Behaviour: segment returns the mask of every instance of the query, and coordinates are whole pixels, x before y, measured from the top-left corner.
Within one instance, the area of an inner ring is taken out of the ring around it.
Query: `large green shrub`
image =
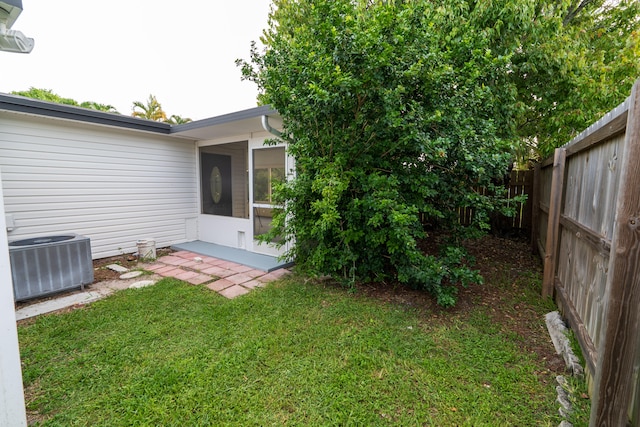
[[[428,2],[380,2],[358,3],[346,0],[319,1],[277,1],[265,38],[266,52],[253,51],[252,64],[244,63],[244,74],[258,83],[263,91],[263,101],[278,109],[284,120],[284,138],[289,142],[289,153],[296,158],[295,179],[279,187],[278,196],[285,209],[275,217],[272,237],[277,234],[294,243],[287,255],[310,274],[328,275],[345,282],[395,280],[430,290],[445,307],[455,302],[456,285],[482,280],[470,270],[463,252],[455,247],[444,248],[441,256],[425,256],[418,247],[418,239],[425,237],[418,215],[423,212],[443,225],[454,225],[456,208],[467,205],[477,210],[475,228],[486,227],[487,213],[497,208],[496,199],[476,193],[476,186],[494,187],[506,172],[511,153],[505,136],[511,134],[504,121],[495,119],[510,114],[512,92],[503,84],[510,57],[493,53],[488,37],[451,26],[450,11]]]
[[[454,303],[455,283],[479,280],[466,266],[464,255],[458,249],[444,249],[443,256],[423,256],[416,243],[424,236],[418,220],[418,212],[437,220],[442,228],[455,228],[457,207],[473,207],[476,221],[470,230],[485,229],[491,211],[502,208],[497,185],[514,155],[527,158],[532,145],[544,156],[622,100],[640,71],[637,55],[640,44],[640,2],[628,0],[613,3],[602,0],[557,1],[499,0],[490,2],[405,0],[275,0],[261,51],[254,46],[250,63],[242,62],[244,75],[259,84],[262,102],[272,104],[282,115],[290,153],[297,158],[296,178],[282,187],[279,196],[286,209],[276,219],[275,231],[285,238],[281,242],[296,241],[288,254],[311,273],[332,276],[348,282],[360,280],[397,280],[430,289],[444,306]],[[477,186],[486,186],[495,197],[476,193]]]

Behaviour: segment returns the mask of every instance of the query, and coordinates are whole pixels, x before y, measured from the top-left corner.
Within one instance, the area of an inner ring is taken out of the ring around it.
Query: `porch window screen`
[[[247,167],[246,169],[248,151],[246,142],[240,142],[213,146],[201,147],[200,152],[200,180],[202,213],[206,214],[244,218],[249,216],[248,208]]]
[[[272,196],[274,187],[278,183],[284,182],[285,176],[285,153],[284,148],[279,147],[275,148],[254,150],[254,192],[253,197],[254,203],[269,204],[273,204]]]
[[[254,217],[254,237],[268,232],[271,228],[271,222],[273,215],[273,210],[276,206],[273,199],[273,190],[277,183],[284,182],[285,178],[285,149],[282,147],[254,149],[253,153],[253,195]]]

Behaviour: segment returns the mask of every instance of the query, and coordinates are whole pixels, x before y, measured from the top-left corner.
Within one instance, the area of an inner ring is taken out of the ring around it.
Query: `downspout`
[[[270,126],[269,121],[268,123],[269,116],[265,115],[262,115],[262,125],[265,130],[270,133],[280,138],[282,137],[282,132],[279,131]]]

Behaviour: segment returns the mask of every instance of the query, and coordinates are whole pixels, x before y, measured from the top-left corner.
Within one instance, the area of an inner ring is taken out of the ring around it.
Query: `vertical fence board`
[[[565,268],[558,268],[556,275],[558,279],[564,286],[566,294],[571,298],[573,297],[570,287],[566,286],[566,284],[571,282],[571,273],[574,269],[574,241],[566,235],[571,232],[564,229],[561,231],[558,255],[558,265]],[[572,304],[576,305],[576,301],[572,300]]]
[[[607,161],[608,175],[609,178],[606,184],[606,192],[611,195],[605,199],[606,201],[601,208],[602,216],[601,230],[603,235],[611,239],[613,235],[615,214],[615,209],[620,179],[620,160],[624,147],[625,139],[623,135],[615,139],[615,144],[612,145]]]
[[[527,171],[526,173],[522,171],[523,189],[522,194],[526,194],[527,198],[525,202],[522,207],[521,219],[520,224],[520,229],[531,230],[533,223],[533,199],[532,195],[533,191],[534,171]]]
[[[584,163],[584,154],[579,154],[570,158],[567,162],[567,168],[566,185],[565,194],[566,192],[565,204],[563,208],[563,213],[567,216],[576,219],[580,216],[581,204],[583,195]]]
[[[640,404],[638,404],[640,397],[640,358],[637,357],[636,364],[634,370],[634,375],[635,391],[631,401],[636,403],[632,405],[632,412],[631,417],[632,421],[632,425],[640,425]],[[640,351],[640,339],[639,337],[638,348],[637,352]]]
[[[607,288],[607,307],[604,340],[598,348],[598,363],[596,369],[596,380],[590,422],[590,426],[622,426],[626,424],[633,390],[632,380],[634,376],[633,368],[636,363],[640,313],[640,197],[637,186],[640,181],[640,82],[636,82],[630,98],[624,153],[622,158],[620,184],[616,206],[616,214]]]
[[[559,194],[553,180],[557,170],[555,159],[545,159],[539,166],[532,193],[536,199],[533,204],[533,248],[537,247],[545,262],[543,289],[551,283],[555,287],[558,306],[576,333],[586,359],[588,374],[595,379],[591,425],[625,425],[630,419],[632,427],[640,427],[640,295],[640,176],[640,129],[638,80],[630,97],[563,147],[566,153],[563,196],[559,213],[553,206]],[[619,238],[620,229],[626,227],[626,240]],[[638,158],[631,160],[626,154],[636,150]],[[559,243],[551,242],[556,226]],[[614,274],[624,275],[622,283]],[[617,211],[624,204],[628,211]],[[554,256],[551,248],[557,248],[558,254]],[[639,225],[633,229],[633,220]],[[601,404],[604,410],[594,408]],[[559,214],[559,222],[553,220]]]
[[[531,221],[532,225],[531,230],[531,242],[532,254],[538,254],[542,259],[545,254],[539,253],[539,248],[538,248],[540,224],[540,199],[541,167],[539,163],[535,166],[531,191]]]
[[[548,210],[551,194],[551,187],[553,168],[551,167],[542,167],[540,175],[540,186],[538,190],[539,198],[539,220],[538,224],[539,228],[539,233],[537,237],[539,250],[542,259],[544,260],[545,256],[546,240],[548,225]]]

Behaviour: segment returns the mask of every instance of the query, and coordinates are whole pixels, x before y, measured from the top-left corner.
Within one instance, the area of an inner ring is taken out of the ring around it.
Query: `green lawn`
[[[541,361],[522,348],[516,337],[491,321],[486,309],[471,310],[462,322],[460,316],[432,316],[427,312],[380,301],[329,286],[305,283],[300,278],[293,277],[230,301],[205,288],[166,278],[153,287],[123,291],[87,307],[64,314],[43,316],[19,328],[28,411],[31,418],[47,426],[178,426],[355,425],[512,426],[558,425],[554,386],[539,379],[535,373],[545,371]]]

